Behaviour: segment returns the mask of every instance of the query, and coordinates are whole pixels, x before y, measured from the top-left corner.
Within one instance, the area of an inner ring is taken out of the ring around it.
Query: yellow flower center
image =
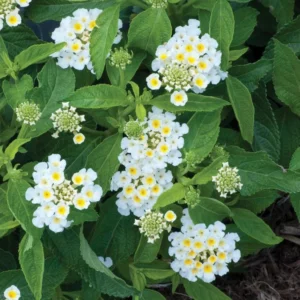
[[[213,269],[211,265],[205,265],[204,268],[204,273],[211,273]]]
[[[205,50],[205,45],[201,43],[197,45],[198,52],[199,51],[201,52]]]
[[[61,179],[61,175],[57,172],[54,172],[52,175],[52,179],[56,181],[57,181]]]
[[[157,129],[158,128],[159,128],[161,123],[160,120],[153,120],[152,123],[153,128]]]
[[[14,291],[12,290],[8,292],[8,296],[13,299],[17,298],[17,293]]]
[[[17,17],[15,16],[10,16],[8,21],[9,21],[10,24],[16,24],[17,22]]]
[[[90,28],[93,29],[96,27],[96,21],[94,20],[90,22],[89,25]]]
[[[82,24],[78,23],[75,23],[74,26],[74,30],[79,31],[81,31],[83,27],[82,28]]]

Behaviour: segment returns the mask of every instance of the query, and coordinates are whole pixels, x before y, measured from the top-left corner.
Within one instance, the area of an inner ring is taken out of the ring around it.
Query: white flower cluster
[[[85,121],[85,117],[84,115],[80,115],[76,112],[76,108],[71,106],[70,106],[68,102],[63,102],[62,105],[62,109],[58,109],[54,114],[53,112],[50,118],[53,122],[53,127],[57,130],[52,136],[52,137],[57,138],[59,137],[59,133],[62,132],[70,132],[74,134],[74,136],[73,140],[75,144],[80,144],[84,142],[85,138],[85,136],[81,133],[78,132],[82,129],[81,122]]]
[[[5,300],[18,300],[21,296],[20,290],[14,285],[11,286],[4,291],[4,294]]]
[[[227,266],[229,262],[238,262],[241,256],[240,251],[236,249],[236,242],[239,241],[239,236],[235,233],[225,233],[226,226],[222,223],[218,221],[208,227],[204,224],[198,224],[194,225],[188,213],[188,209],[184,209],[183,212],[181,232],[174,232],[169,235],[169,240],[171,244],[169,251],[170,256],[175,256],[175,260],[171,264],[171,268],[182,276],[190,281],[197,281],[198,278],[206,282],[211,282],[215,279],[215,275],[224,276],[229,270]]]
[[[217,41],[206,34],[199,38],[201,31],[199,27],[200,23],[198,20],[190,19],[187,26],[180,26],[175,29],[175,33],[171,39],[165,44],[158,47],[156,53],[156,57],[152,63],[152,70],[156,72],[147,77],[147,84],[150,89],[157,90],[164,86],[168,92],[173,92],[171,96],[171,103],[177,106],[184,106],[188,100],[186,92],[190,90],[196,93],[203,93],[209,84],[217,84],[227,77],[227,73],[220,70],[221,59],[222,53],[216,49],[219,47]]]
[[[242,189],[243,185],[241,182],[241,178],[238,174],[238,170],[236,167],[232,168],[230,167],[228,162],[223,163],[223,167],[219,169],[217,176],[212,176],[212,181],[215,182],[217,191],[220,193],[220,196],[226,198],[228,193],[229,194],[233,194],[238,191]]]
[[[22,122],[25,124],[31,125],[35,125],[38,120],[39,120],[41,116],[41,112],[39,107],[37,104],[33,103],[31,103],[27,101],[28,102],[22,102],[16,109],[16,111],[17,121]]]
[[[172,227],[169,222],[174,222],[176,219],[176,214],[172,211],[167,211],[164,216],[162,213],[153,211],[147,210],[145,214],[140,219],[136,219],[134,223],[134,225],[140,226],[139,227],[139,229],[140,233],[144,234],[147,238],[148,243],[154,243],[155,240],[159,239],[160,236],[163,231],[166,230],[170,232]]]
[[[62,232],[66,228],[70,226],[72,222],[67,220],[70,210],[72,206],[79,210],[87,209],[91,203],[99,201],[103,193],[102,188],[94,183],[98,175],[91,169],[82,169],[73,175],[71,181],[67,180],[65,177],[64,171],[66,166],[66,161],[61,159],[60,154],[53,154],[48,157],[48,162],[43,162],[39,163],[34,167],[33,178],[36,185],[27,189],[25,197],[27,201],[32,201],[33,204],[39,204],[33,215],[34,217],[32,221],[35,226],[42,229],[45,225],[55,232]]]
[[[5,19],[7,25],[11,27],[13,27],[17,26],[21,24],[21,17],[19,13],[20,9],[19,7],[25,7],[29,6],[29,5],[32,0],[1,0],[0,3],[0,29],[1,31],[4,25],[4,21]]]
[[[165,112],[153,106],[152,112],[148,112],[148,117],[140,124],[134,120],[130,122],[142,130],[137,130],[133,128],[129,131],[142,134],[138,137],[125,137],[122,139],[121,146],[123,150],[119,157],[119,161],[125,168],[123,172],[118,172],[113,176],[111,184],[111,190],[117,191],[120,187],[122,190],[118,195],[117,205],[119,212],[123,215],[129,215],[130,211],[139,217],[144,215],[146,211],[152,208],[160,194],[172,186],[172,173],[166,170],[167,164],[178,166],[182,161],[181,153],[179,150],[184,146],[184,140],[182,136],[188,132],[188,126],[174,121],[176,117],[173,113]]]
[[[105,257],[99,256],[98,259],[108,268],[110,268],[113,264],[113,262],[111,258],[109,257],[103,258]]]
[[[83,9],[78,9],[72,14],[74,16],[63,18],[60,24],[60,27],[56,28],[52,34],[52,38],[56,44],[63,42],[68,43],[62,50],[52,55],[53,57],[57,57],[58,61],[57,64],[62,68],[72,67],[78,70],[82,70],[86,67],[94,73],[89,50],[90,46],[90,36],[93,29],[97,26],[96,21],[99,16],[102,12],[102,10],[96,8],[91,10]],[[122,34],[120,30],[123,25],[121,20],[119,18],[118,27],[118,33],[114,40],[114,44],[118,44],[121,40]]]

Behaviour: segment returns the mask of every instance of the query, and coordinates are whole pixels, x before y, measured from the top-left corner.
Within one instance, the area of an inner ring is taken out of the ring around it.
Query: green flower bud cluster
[[[167,0],[147,0],[147,2],[151,5],[152,5],[153,8],[167,8],[168,4]]]
[[[35,125],[38,120],[40,119],[41,113],[40,109],[38,105],[34,103],[31,103],[27,101],[20,104],[16,109],[17,121],[21,122],[25,124],[31,125]]]
[[[223,167],[219,169],[217,176],[212,176],[212,181],[215,182],[217,191],[219,192],[221,197],[227,198],[227,194],[232,194],[242,189],[243,184],[241,183],[241,179],[239,175],[238,174],[238,169],[236,168],[231,168],[228,163],[228,162],[223,163]]]
[[[219,157],[225,156],[227,153],[222,146],[216,145],[215,146],[210,154],[210,158],[213,160],[217,159]]]
[[[125,124],[124,129],[125,134],[130,138],[140,138],[143,134],[143,130],[144,130],[143,126],[137,121],[131,120]]]
[[[189,206],[193,207],[194,206],[199,202],[200,193],[196,189],[191,186],[190,186],[188,190],[186,191],[185,196],[185,201],[188,205]]]
[[[132,52],[130,53],[125,49],[122,47],[118,48],[120,49],[115,48],[113,51],[111,51],[110,59],[109,60],[111,65],[115,67],[120,68],[123,70],[125,70],[127,65],[131,64],[132,62],[133,53]]]

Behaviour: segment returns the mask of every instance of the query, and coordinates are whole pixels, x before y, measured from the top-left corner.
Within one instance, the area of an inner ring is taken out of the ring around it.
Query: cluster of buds
[[[80,115],[76,112],[76,108],[71,106],[70,106],[68,102],[63,102],[62,105],[62,109],[58,109],[54,114],[53,112],[50,118],[53,122],[53,126],[56,131],[52,136],[52,137],[57,138],[59,137],[59,133],[62,132],[70,132],[74,134],[74,136],[73,140],[75,144],[80,144],[84,142],[85,138],[83,134],[79,133],[82,127],[81,122],[85,121],[85,117],[84,115]]]
[[[22,122],[25,124],[31,125],[35,125],[38,120],[39,120],[41,116],[41,112],[39,107],[37,104],[33,103],[31,103],[27,101],[20,104],[16,109],[17,121]]]
[[[164,216],[161,212],[156,212],[148,210],[140,219],[136,219],[134,224],[138,226],[139,226],[139,231],[147,237],[148,241],[148,243],[154,243],[155,240],[159,239],[160,236],[163,231],[166,230],[170,233],[172,226],[169,224],[176,220],[176,214],[172,211],[167,211]]]
[[[149,3],[152,7],[153,8],[167,8],[168,4],[167,0],[146,0],[148,4]]]
[[[111,51],[110,57],[109,61],[111,65],[117,68],[122,68],[120,69],[125,70],[127,65],[131,64],[132,62],[133,53],[132,52],[130,53],[125,49],[122,47],[118,48],[120,49],[115,48],[115,49]]]
[[[217,176],[212,176],[212,181],[215,182],[217,191],[220,193],[220,196],[226,198],[228,193],[229,194],[233,194],[238,191],[242,189],[243,184],[241,183],[241,179],[239,175],[238,174],[238,170],[235,166],[235,168],[231,168],[228,163],[228,162],[223,163],[223,167],[219,169]]]

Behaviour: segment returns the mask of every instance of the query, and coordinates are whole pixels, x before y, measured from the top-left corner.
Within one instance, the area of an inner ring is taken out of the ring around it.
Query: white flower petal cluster
[[[21,296],[20,290],[14,285],[13,285],[9,287],[4,291],[4,294],[5,300],[18,300]]]
[[[183,209],[183,217],[181,218],[182,226],[180,232],[174,232],[169,235],[169,240],[171,243],[169,250],[169,255],[176,257],[171,264],[171,268],[185,278],[194,282],[199,278],[206,282],[212,282],[215,278],[216,275],[222,276],[229,272],[228,265],[231,262],[238,262],[241,256],[240,251],[236,249],[236,242],[240,240],[238,234],[234,233],[225,233],[226,226],[222,223],[218,221],[208,227],[204,224],[198,224],[194,225],[188,213],[188,209]]]
[[[35,125],[38,120],[39,120],[41,116],[41,112],[39,107],[37,104],[33,103],[31,103],[27,101],[20,104],[16,109],[16,111],[17,121],[22,122],[25,124],[31,125]]]
[[[56,28],[52,34],[52,38],[56,44],[63,42],[68,44],[60,51],[51,56],[58,58],[57,64],[62,68],[66,68],[71,67],[78,70],[82,70],[86,67],[94,74],[89,48],[90,48],[90,36],[93,29],[97,27],[96,20],[102,12],[102,10],[96,8],[91,10],[83,9],[78,9],[72,14],[74,16],[63,18],[60,24],[60,27]],[[114,40],[114,44],[118,44],[121,40],[122,34],[120,30],[123,25],[121,20],[119,18],[118,25],[118,33]],[[103,41],[105,43],[105,37]]]
[[[125,167],[124,171],[118,172],[113,176],[110,189],[116,191],[121,188],[122,190],[118,195],[118,199],[116,203],[120,214],[125,215],[129,215],[131,210],[138,217],[143,216],[147,210],[151,210],[160,194],[171,187],[173,177],[171,172],[166,170],[168,164],[175,166],[179,165],[182,161],[182,155],[180,151],[184,144],[183,134],[188,133],[188,125],[175,122],[176,118],[174,114],[168,112],[164,112],[160,109],[153,107],[147,118],[141,123],[134,121],[130,121],[130,126],[125,126],[125,132],[131,135],[122,139],[121,146],[123,150],[119,157],[120,163]],[[139,137],[134,135],[141,133]]]
[[[166,230],[170,232],[172,227],[169,223],[176,220],[176,214],[172,211],[168,211],[164,216],[162,213],[153,211],[147,210],[145,214],[140,219],[136,219],[134,223],[134,225],[140,226],[139,227],[139,231],[147,237],[147,242],[150,243],[154,243],[155,240],[159,239],[160,236],[162,232]]]
[[[15,27],[21,24],[21,17],[19,13],[20,9],[19,7],[25,7],[29,6],[29,5],[32,0],[1,0],[0,3],[0,30],[2,30],[5,21],[7,25],[11,27]]]
[[[163,86],[168,92],[172,92],[170,102],[177,106],[184,106],[188,100],[186,92],[190,90],[196,93],[203,93],[209,84],[218,84],[220,80],[224,80],[227,76],[226,72],[221,71],[220,66],[222,53],[217,50],[218,46],[218,42],[207,34],[200,37],[201,31],[199,27],[200,23],[198,20],[190,19],[187,26],[180,26],[175,29],[175,33],[171,39],[166,43],[157,47],[156,56],[152,63],[152,70],[156,72],[147,77],[147,84],[150,89],[157,90]]]
[[[103,258],[105,257],[99,256],[98,259],[108,268],[110,268],[113,264],[113,262],[111,258],[109,257]]]
[[[83,134],[78,132],[82,129],[81,122],[85,121],[85,117],[84,115],[80,115],[76,112],[76,108],[71,106],[70,106],[68,102],[63,102],[62,104],[62,108],[57,110],[56,110],[54,114],[53,112],[50,118],[53,122],[53,127],[57,130],[52,136],[52,137],[57,138],[59,137],[59,133],[62,132],[70,132],[74,134],[74,138],[73,140],[75,144],[80,144],[84,142],[85,138]]]
[[[217,191],[220,193],[220,196],[226,198],[228,194],[233,194],[238,191],[242,189],[243,185],[241,182],[241,178],[238,174],[238,170],[236,167],[232,168],[230,167],[228,162],[223,163],[223,167],[219,169],[217,176],[212,176],[212,181],[215,182]]]
[[[32,222],[36,227],[41,228],[47,226],[54,232],[61,232],[72,224],[72,220],[67,220],[71,207],[81,210],[87,209],[91,203],[99,201],[103,193],[102,188],[93,182],[97,179],[97,174],[91,169],[82,169],[73,175],[71,180],[66,180],[64,172],[66,165],[66,161],[61,159],[60,154],[53,154],[48,157],[48,162],[43,162],[39,163],[34,167],[34,171],[32,175],[36,186],[27,189],[25,196],[26,200],[39,205],[34,213]]]

